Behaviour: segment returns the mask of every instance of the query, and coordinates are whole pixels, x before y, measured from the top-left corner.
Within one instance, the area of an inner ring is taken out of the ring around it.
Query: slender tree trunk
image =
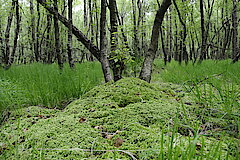
[[[183,30],[181,30],[180,35],[181,35],[180,50],[180,55],[181,55],[180,59],[182,59],[182,56],[186,63],[188,62],[188,56],[186,47],[186,43],[187,31],[185,22],[184,22],[180,12],[177,5],[175,0],[173,0],[174,5],[177,11],[177,12],[179,19],[180,22],[182,26]]]
[[[113,80],[112,74],[111,73],[110,66],[108,58],[107,50],[107,46],[106,29],[106,0],[101,0],[101,9],[100,26],[100,42],[101,58],[102,70],[104,75],[105,81],[106,82]]]
[[[200,0],[200,6],[201,22],[201,30],[202,40],[201,49],[200,62],[205,59],[206,59],[206,37],[205,28],[205,24],[204,11],[203,0]]]
[[[233,35],[232,40],[232,55],[233,63],[234,63],[238,61],[240,55],[238,54],[240,54],[239,51],[238,34],[238,24],[237,9],[237,1],[235,0],[233,0],[233,5],[232,20]]]
[[[31,43],[33,44],[31,44],[33,47],[33,52],[35,56],[35,59],[38,63],[39,59],[39,54],[37,48],[36,38],[36,34],[35,29],[36,29],[35,24],[35,16],[34,11],[33,0],[30,0],[30,5],[31,21],[31,29],[32,39]]]
[[[48,65],[49,64],[53,63],[53,55],[52,50],[50,46],[51,46],[51,38],[50,33],[51,35],[50,31],[51,33],[51,26],[52,18],[51,14],[47,14],[47,33],[46,40],[46,44],[45,53],[46,51],[45,55],[47,60]]]
[[[14,41],[14,45],[12,51],[11,57],[8,63],[7,67],[9,68],[12,64],[14,62],[15,54],[17,47],[19,34],[20,28],[20,20],[19,5],[18,0],[15,0],[16,10],[16,25],[15,32]]]
[[[70,25],[68,29],[68,41],[67,48],[68,60],[70,68],[74,68],[74,62],[72,56],[72,0],[68,0],[68,18]]]
[[[94,36],[93,23],[93,19],[92,4],[92,0],[88,0],[89,4],[88,2],[89,7],[88,5],[89,13],[89,26],[88,26],[90,30],[90,38],[91,42],[94,42]],[[87,59],[89,61],[93,61],[93,58],[92,53],[90,53]]]
[[[133,43],[133,47],[134,57],[138,58],[139,51],[138,48],[139,48],[138,44],[139,46],[138,35],[137,21],[136,18],[136,0],[132,0],[132,8],[133,14],[132,12],[133,20],[133,36],[134,34],[133,38],[134,36]]]
[[[86,1],[88,0],[84,0],[84,26],[87,27],[87,19],[88,21],[87,14],[87,2]]]
[[[40,61],[42,57],[41,53],[41,49],[39,44],[40,34],[39,28],[40,26],[41,13],[40,12],[39,3],[37,3],[37,12],[38,18],[37,19],[36,34],[36,53],[38,54],[39,58]]]
[[[5,54],[4,43],[3,35],[4,33],[3,34],[2,22],[2,18],[0,15],[0,68],[2,64],[4,59],[3,59]]]
[[[110,62],[112,67],[114,77],[114,81],[117,81],[122,78],[122,72],[124,68],[124,64],[122,60],[123,59],[117,59],[116,57],[117,55],[116,50],[117,52],[118,40],[118,28],[117,17],[117,13],[116,8],[117,8],[116,4],[116,0],[109,0],[110,19],[111,31],[110,29],[111,35],[111,52],[110,56],[112,57]]]
[[[101,62],[102,67],[107,69],[109,71],[105,72],[108,73],[103,75],[105,76],[111,73],[109,68],[108,66],[108,62],[104,63],[103,63],[101,59],[102,59],[101,53],[103,53],[88,39],[87,38],[84,34],[73,25],[72,24],[72,29],[73,33],[77,38],[77,40],[81,42],[95,57],[97,59]],[[68,28],[70,23],[66,18],[57,12],[57,10],[51,7],[47,4],[44,2],[40,0],[37,0],[38,2],[39,3],[52,14],[58,16],[59,20],[60,21]],[[110,75],[109,77],[103,77],[109,81],[112,79]],[[105,59],[107,57],[106,53],[105,55]]]
[[[169,44],[170,42],[169,47],[169,55],[168,62],[171,62],[171,60],[173,56],[173,34],[172,19],[172,7],[170,7],[169,10],[169,15],[170,21],[169,19],[170,23],[169,28],[169,33],[170,41]]]
[[[158,48],[159,29],[161,27],[165,13],[167,12],[167,10],[171,4],[171,0],[163,0],[163,1],[160,7],[157,12],[154,22],[153,28],[152,31],[151,42],[147,53],[143,63],[142,68],[140,75],[140,79],[144,80],[148,82],[150,82],[151,78],[152,68],[152,64],[155,58],[156,52]]]
[[[100,61],[100,50],[85,36],[77,27],[73,25],[72,27],[73,27],[72,29],[73,33],[77,38],[77,40],[81,42],[95,57],[96,59]],[[58,16],[60,22],[61,21],[68,29],[69,25],[69,21],[63,16],[59,13],[54,8],[50,6],[46,3],[41,0],[37,0],[38,4],[39,3],[47,10],[52,14]]]
[[[167,54],[164,42],[164,40],[163,36],[164,38],[162,28],[161,26],[160,29],[161,41],[162,47],[164,58],[164,65],[167,65]]]
[[[57,54],[55,54],[57,58],[59,68],[62,69],[63,69],[62,55],[61,52],[60,48],[61,48],[60,38],[60,34],[58,20],[58,15],[54,15],[54,20],[55,36],[55,53]],[[58,13],[58,0],[54,0],[54,8]]]
[[[3,55],[3,59],[5,66],[6,64],[5,68],[8,65],[10,53],[10,47],[9,42],[11,26],[13,17],[13,13],[15,6],[15,0],[12,0],[12,5],[9,16],[8,15],[8,20],[5,33],[5,54]]]

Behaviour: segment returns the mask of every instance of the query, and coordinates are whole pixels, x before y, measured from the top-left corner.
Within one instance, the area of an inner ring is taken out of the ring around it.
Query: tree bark
[[[200,62],[204,60],[205,59],[206,59],[206,37],[205,28],[205,24],[204,11],[203,0],[200,0],[200,6],[201,22],[201,30],[202,40],[201,49]]]
[[[36,30],[35,25],[35,18],[34,11],[33,0],[30,0],[30,5],[31,21],[31,28],[32,40],[31,44],[32,43],[31,45],[33,45],[33,52],[35,56],[35,59],[38,63],[39,59],[39,54],[37,48],[38,47],[36,41],[36,35],[35,28]]]
[[[68,30],[68,41],[67,48],[68,60],[70,68],[74,68],[74,62],[72,56],[72,22],[73,24],[72,19],[72,0],[68,0],[68,19],[70,24]]]
[[[185,60],[186,64],[188,61],[188,56],[186,47],[186,43],[187,31],[185,22],[184,22],[180,12],[176,3],[176,0],[173,0],[173,3],[175,7],[176,8],[180,23],[181,23],[183,31],[181,29],[180,36],[181,34],[180,49],[180,55],[181,57],[179,58]]]
[[[79,41],[91,52],[95,57],[97,59],[100,61],[100,50],[85,36],[78,28],[73,25],[72,26],[72,30],[74,35],[77,37],[78,41]],[[45,1],[41,0],[37,0],[38,4],[39,3],[52,14],[58,16],[59,21],[60,21],[68,28],[70,23],[69,20],[68,20],[52,7],[49,6]]]
[[[109,7],[108,5],[110,12],[110,19],[111,31],[110,29],[111,35],[111,52],[110,56],[112,60],[110,61],[113,72],[114,77],[114,81],[117,81],[121,79],[122,77],[122,72],[124,68],[124,64],[121,58],[117,58],[117,52],[116,54],[118,42],[118,30],[117,13],[116,9],[117,7],[116,0],[109,0]]]
[[[60,69],[64,69],[63,68],[62,56],[60,48],[61,47],[60,42],[60,34],[58,22],[58,15],[54,15],[54,27],[55,31],[54,29],[55,33],[55,53],[57,54],[55,54],[57,57],[58,65]],[[58,0],[54,0],[54,8],[58,13]],[[69,24],[70,25],[71,25],[70,21]]]
[[[144,80],[148,82],[152,81],[151,80],[152,66],[152,64],[155,58],[156,52],[158,48],[159,30],[162,24],[164,16],[167,10],[171,4],[171,0],[163,0],[163,1],[160,7],[157,12],[154,22],[153,28],[152,31],[151,42],[147,53],[143,63],[140,75],[140,79]]]
[[[11,26],[13,17],[13,13],[15,6],[15,0],[12,0],[12,5],[9,16],[8,15],[8,20],[5,33],[5,54],[3,55],[3,59],[5,66],[6,67],[9,61],[10,51],[10,47],[9,42]]]
[[[20,28],[20,20],[19,5],[18,0],[15,0],[16,12],[16,25],[15,32],[14,41],[14,45],[12,51],[11,57],[8,63],[7,68],[9,68],[12,64],[14,61],[16,49],[17,49],[18,39]]]
[[[237,62],[239,58],[239,50],[238,35],[238,24],[237,9],[237,1],[235,0],[233,0],[233,4],[232,19],[233,36],[232,39],[232,55],[233,63]]]
[[[108,58],[107,50],[107,46],[106,29],[106,0],[101,0],[101,9],[100,26],[100,42],[101,58],[102,70],[104,75],[105,81],[105,82],[112,81],[113,79],[110,68],[110,64]]]

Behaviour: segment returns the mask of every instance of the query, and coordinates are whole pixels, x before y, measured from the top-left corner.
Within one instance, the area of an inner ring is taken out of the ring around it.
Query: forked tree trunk
[[[14,61],[16,49],[17,49],[18,39],[20,28],[20,20],[19,9],[19,5],[18,0],[15,0],[16,10],[16,25],[15,32],[14,41],[14,45],[13,47],[11,56],[9,61],[8,62],[7,67],[9,68],[12,64]]]
[[[12,0],[12,5],[9,16],[8,15],[8,20],[5,33],[5,54],[3,55],[3,59],[5,67],[6,67],[9,61],[10,51],[10,47],[9,43],[10,39],[9,41],[10,36],[10,32],[13,16],[13,11],[15,7],[15,0]]]
[[[161,5],[156,14],[152,31],[152,33],[150,45],[143,63],[140,75],[140,79],[144,80],[148,82],[150,82],[151,81],[152,65],[155,58],[156,52],[158,48],[159,30],[160,26],[161,27],[165,13],[167,12],[167,10],[171,4],[171,0],[163,0],[162,4]]]
[[[100,50],[88,39],[87,38],[78,28],[73,25],[72,26],[72,30],[73,34],[77,37],[77,40],[81,42],[95,57],[97,60],[101,62],[102,68],[104,68],[109,69],[109,72],[106,73],[109,73],[110,71],[109,66],[108,68],[107,63],[103,63],[103,61],[101,59],[101,55],[102,55]],[[52,14],[58,16],[60,22],[61,21],[68,29],[70,23],[65,17],[58,13],[58,11],[48,5],[48,4],[41,0],[37,0],[38,4],[39,3]],[[111,80],[111,78],[104,77],[107,79]],[[105,73],[104,76],[106,76]],[[110,75],[109,77],[111,77]]]

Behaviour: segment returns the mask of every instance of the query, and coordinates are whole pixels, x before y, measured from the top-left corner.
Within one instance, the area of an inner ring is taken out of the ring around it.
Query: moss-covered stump
[[[199,135],[195,132],[201,128],[202,122],[198,119],[198,115],[193,112],[194,102],[189,95],[185,94],[184,90],[180,87],[172,84],[149,84],[136,78],[127,78],[114,83],[109,83],[96,87],[86,94],[80,99],[73,102],[62,111],[37,107],[30,107],[15,111],[11,114],[8,122],[1,126],[0,139],[0,159],[81,159],[85,158],[108,159],[158,159],[162,157],[165,159],[177,158],[186,159],[196,158],[200,156],[206,159],[215,155],[228,156],[229,160],[236,158],[239,140],[230,137],[220,138],[217,139]]]

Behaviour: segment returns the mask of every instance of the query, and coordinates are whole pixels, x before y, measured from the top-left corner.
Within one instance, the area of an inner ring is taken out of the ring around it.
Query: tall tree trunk
[[[12,51],[11,57],[8,63],[7,67],[9,68],[12,64],[14,61],[16,49],[17,49],[18,39],[20,28],[20,20],[19,5],[18,0],[15,0],[16,10],[16,25],[15,32],[14,41],[14,45]]]
[[[164,42],[164,37],[163,39],[164,35],[163,37],[162,25],[160,28],[160,32],[161,40],[162,47],[164,58],[164,65],[167,65],[167,54]]]
[[[30,45],[33,45],[33,52],[35,56],[35,59],[38,63],[39,59],[39,56],[37,48],[38,47],[36,41],[36,35],[35,28],[36,30],[35,25],[35,16],[34,11],[33,0],[30,0],[30,5],[31,21],[31,29],[32,39],[31,43],[33,43]]]
[[[100,26],[100,42],[101,58],[102,70],[104,75],[105,81],[106,82],[113,80],[112,74],[111,73],[110,66],[108,58],[107,50],[107,46],[106,29],[106,0],[101,0],[101,9]]]
[[[206,59],[206,37],[205,28],[205,24],[204,11],[203,0],[200,0],[200,6],[201,22],[201,30],[202,40],[201,49],[200,62],[205,59]]]
[[[53,62],[53,55],[52,50],[50,46],[51,46],[51,38],[50,33],[51,35],[50,31],[51,33],[51,26],[52,18],[51,14],[48,13],[47,16],[47,31],[46,42],[45,55],[47,60],[46,60],[48,64],[54,63]]]
[[[90,34],[90,38],[91,42],[94,42],[94,33],[93,26],[94,28],[93,23],[93,17],[92,4],[92,0],[88,0],[89,4],[88,2],[89,8],[88,6],[89,12],[89,27],[88,25],[90,32],[89,31]],[[93,61],[93,56],[91,52],[88,56],[87,60],[89,61]]]
[[[122,60],[123,59],[116,59],[117,55],[116,50],[117,52],[118,38],[118,28],[117,17],[117,13],[116,9],[117,7],[116,0],[109,0],[109,7],[108,5],[110,12],[110,19],[111,31],[110,29],[111,35],[111,52],[110,56],[112,57],[110,62],[112,67],[114,77],[114,81],[117,81],[122,78],[122,72],[124,68],[124,64]]]
[[[171,0],[163,0],[163,1],[160,7],[157,12],[154,22],[153,28],[152,31],[151,42],[147,53],[143,63],[142,68],[140,75],[140,79],[144,80],[148,82],[150,82],[151,78],[152,68],[152,64],[155,58],[156,52],[158,48],[159,29],[161,27],[165,13],[167,12],[167,10],[171,4]]]
[[[134,34],[133,39],[134,37],[133,42],[133,47],[134,57],[138,58],[139,57],[138,53],[139,55],[139,48],[138,44],[139,46],[138,35],[137,21],[136,18],[136,0],[132,0],[132,8],[133,14],[132,12],[133,20],[133,36]]]
[[[3,33],[4,35],[3,30],[2,26],[3,28],[2,23],[2,18],[0,15],[0,68],[3,62],[3,60],[5,53],[4,44]]]
[[[100,61],[100,50],[85,36],[77,27],[73,25],[72,28],[73,33],[77,38],[77,40],[81,42],[95,57],[96,59]],[[60,20],[64,25],[64,26],[68,28],[69,26],[69,21],[56,10],[52,7],[50,6],[45,2],[41,0],[37,0],[37,2],[41,4],[45,9],[49,11],[49,13],[50,13],[57,16],[59,18],[59,22]]]
[[[174,5],[177,11],[178,16],[179,18],[179,20],[182,26],[182,29],[180,33],[181,37],[180,46],[180,54],[182,57],[179,59],[183,59],[181,58],[183,57],[183,58],[187,64],[188,60],[188,56],[186,47],[186,43],[187,31],[185,22],[184,22],[180,12],[177,5],[175,0],[173,0]],[[184,0],[183,1],[184,3]]]
[[[88,21],[87,16],[87,2],[86,1],[88,0],[84,0],[84,26],[87,27],[87,19]]]
[[[38,54],[39,58],[40,61],[42,57],[41,52],[41,48],[39,44],[40,34],[39,28],[40,26],[40,22],[41,16],[39,3],[37,3],[37,15],[38,15],[37,19],[36,34],[36,53]]]
[[[68,41],[67,48],[68,60],[70,68],[74,68],[74,62],[72,56],[72,0],[68,0],[68,18],[70,25],[68,29]]]
[[[237,9],[237,1],[235,0],[233,0],[233,5],[232,20],[233,35],[232,40],[232,55],[233,63],[234,63],[238,61],[240,55],[238,54],[240,54],[239,51],[238,34],[238,24]]]
[[[101,59],[101,54],[102,52],[88,39],[87,38],[84,34],[73,25],[72,24],[72,29],[73,33],[77,38],[77,40],[81,42],[95,57],[97,59],[101,62],[102,67],[108,69],[107,73],[109,73],[103,75],[105,76],[109,74],[109,75],[110,75],[110,70],[107,63],[103,63]],[[37,0],[38,4],[39,3],[52,14],[58,16],[59,20],[60,21],[68,28],[70,23],[66,18],[57,12],[57,10],[51,7],[47,4],[41,0]],[[109,81],[112,79],[111,76],[109,76],[111,78],[105,77],[103,77]],[[108,56],[106,55],[104,56],[106,56],[105,58]]]
[[[61,52],[60,48],[61,48],[60,38],[60,34],[58,20],[58,15],[54,15],[54,21],[55,37],[55,53],[57,54],[55,54],[57,58],[59,68],[62,69],[63,69],[62,55]],[[58,13],[58,0],[54,0],[54,8]]]
[[[10,47],[9,42],[11,26],[13,17],[13,13],[15,6],[15,0],[12,0],[12,5],[9,16],[8,15],[8,20],[5,33],[5,54],[3,55],[3,59],[5,66],[6,64],[5,68],[6,67],[9,61],[10,51]]]

